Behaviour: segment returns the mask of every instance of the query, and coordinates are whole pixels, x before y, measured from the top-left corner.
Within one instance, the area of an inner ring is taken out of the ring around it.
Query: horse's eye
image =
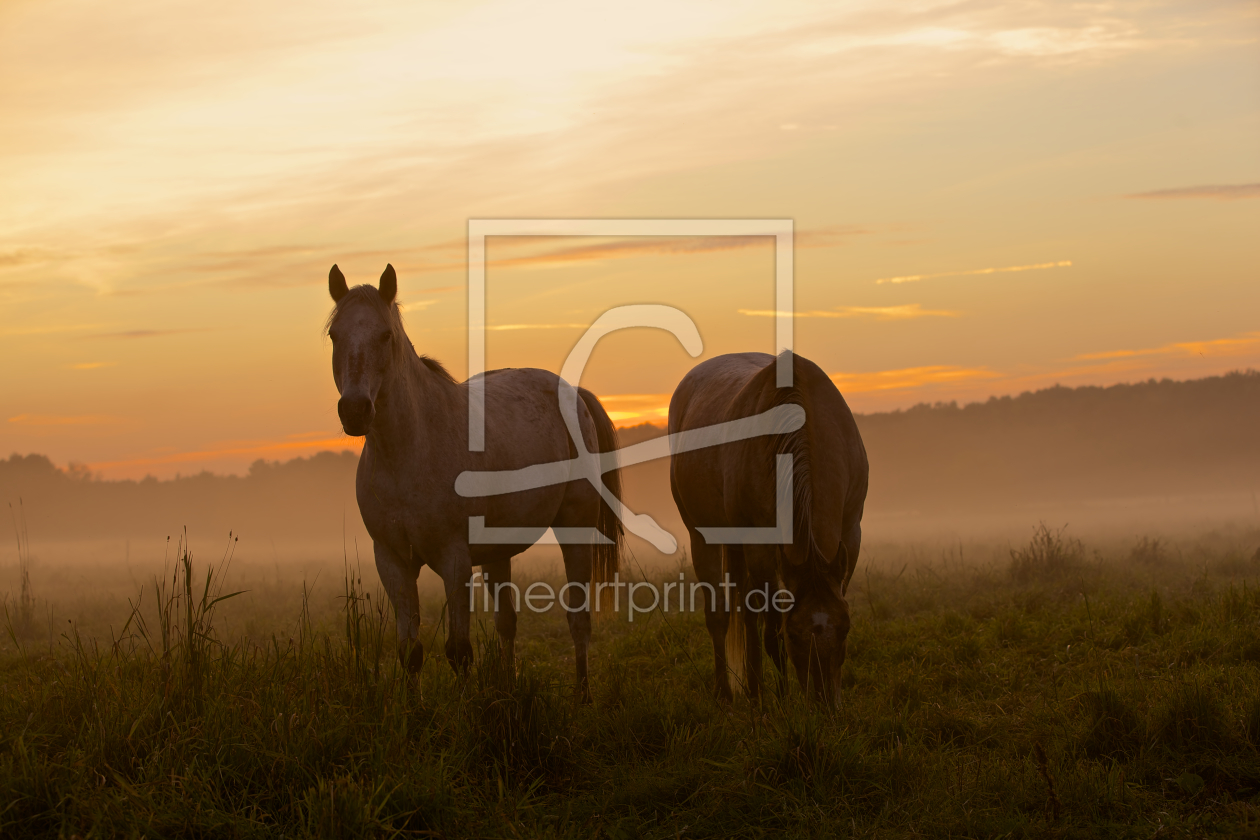
[[[387,331],[380,334],[378,340],[382,343],[386,343],[390,341],[393,335]]]

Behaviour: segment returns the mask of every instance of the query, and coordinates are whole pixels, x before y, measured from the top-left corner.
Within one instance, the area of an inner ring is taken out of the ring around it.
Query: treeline
[[[1260,480],[1260,373],[1250,371],[1191,381],[1152,381],[1106,387],[1053,388],[961,406],[954,404],[919,405],[906,410],[857,416],[872,467],[867,513],[924,512],[995,512],[1028,504],[1139,497],[1167,497],[1257,492]],[[185,525],[207,538],[225,537],[229,528],[259,541],[338,543],[364,535],[353,492],[357,454],[327,452],[282,463],[257,461],[245,476],[196,475],[168,480],[115,481],[98,479],[79,469],[60,470],[41,454],[0,459],[0,499],[21,507],[30,529],[44,539],[121,538],[173,534]],[[676,523],[665,461],[630,468],[625,481],[627,501],[635,511],[652,513],[664,526]],[[659,427],[641,426],[621,431],[623,446],[665,433]]]
[[[921,405],[905,410],[857,417],[871,463],[870,509],[977,510],[1040,502],[1156,496],[1180,496],[1260,491],[1260,372],[1248,371],[1189,381],[1156,380],[1105,387],[1052,388],[961,406],[954,404]]]
[[[29,530],[46,541],[54,540],[138,538],[152,541],[156,535],[174,537],[186,526],[204,548],[207,540],[226,538],[229,530],[252,537],[254,543],[274,539],[315,543],[340,542],[344,530],[351,537],[363,531],[353,491],[358,454],[347,451],[339,453],[327,452],[283,462],[256,461],[245,476],[220,476],[208,472],[166,480],[102,480],[81,469],[60,470],[45,455],[15,455],[0,462],[0,499],[9,502],[25,519]]]

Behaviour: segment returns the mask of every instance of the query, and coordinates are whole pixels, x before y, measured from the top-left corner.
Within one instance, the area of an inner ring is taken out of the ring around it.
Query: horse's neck
[[[384,384],[377,398],[377,414],[370,433],[370,440],[382,455],[397,456],[438,447],[450,449],[452,432],[457,432],[457,424],[463,415],[458,406],[458,387],[430,370],[417,356],[411,356],[401,363]]]

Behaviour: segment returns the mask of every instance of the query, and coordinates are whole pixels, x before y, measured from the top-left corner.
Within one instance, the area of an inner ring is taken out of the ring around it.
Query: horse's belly
[[[407,519],[401,506],[391,503],[382,504],[374,499],[372,504],[364,504],[362,498],[359,503],[360,513],[365,527],[374,542],[383,544],[398,552],[400,548],[407,554],[411,541],[408,534]]]
[[[727,526],[721,474],[715,469],[711,458],[689,453],[675,456],[671,468],[671,483],[684,521],[689,527],[708,526],[722,527]]]
[[[540,527],[544,529],[551,526],[563,502],[567,484],[549,486],[511,494],[489,497],[486,506],[486,524],[495,527]]]

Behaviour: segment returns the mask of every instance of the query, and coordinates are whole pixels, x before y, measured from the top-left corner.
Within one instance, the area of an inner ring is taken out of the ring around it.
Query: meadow
[[[591,663],[594,704],[580,707],[572,699],[572,648],[562,612],[521,616],[516,676],[501,667],[490,622],[477,623],[478,659],[468,676],[456,676],[441,656],[443,603],[431,595],[424,601],[427,662],[417,685],[396,664],[392,616],[370,574],[350,562],[315,582],[281,578],[175,551],[163,572],[124,598],[88,593],[53,610],[35,588],[12,587],[5,600],[6,637],[0,650],[0,837],[894,837],[1143,837],[1256,836],[1260,820],[1260,531],[1233,530],[1172,542],[1150,539],[1091,545],[1042,525],[1025,544],[988,546],[886,545],[866,551],[849,594],[853,615],[842,706],[831,712],[807,704],[793,679],[755,708],[742,698],[723,708],[711,698],[711,648],[700,614],[607,616],[596,623]]]

